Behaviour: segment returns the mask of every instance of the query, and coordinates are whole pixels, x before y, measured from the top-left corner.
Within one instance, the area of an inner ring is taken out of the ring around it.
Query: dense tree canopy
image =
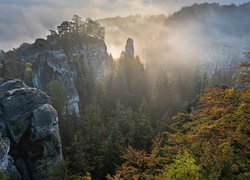
[[[70,65],[75,66],[79,71],[74,74],[76,87],[79,93],[81,117],[74,117],[65,115],[67,110],[68,90],[53,76],[44,89],[51,98],[53,105],[59,113],[60,132],[62,141],[64,159],[49,168],[45,161],[41,162],[41,173],[48,179],[128,179],[243,179],[250,178],[250,162],[249,158],[250,150],[250,111],[249,62],[239,65],[242,71],[236,81],[235,87],[224,86],[224,83],[229,85],[230,78],[218,70],[212,75],[202,74],[197,70],[179,69],[175,72],[160,71],[154,81],[148,76],[150,67],[142,63],[139,57],[128,57],[124,55],[112,62],[111,77],[106,85],[96,83],[94,74],[87,64],[81,64],[82,59],[69,61]],[[38,39],[34,44],[34,51],[44,51],[55,48],[64,50],[66,55],[70,59],[72,51],[82,40],[99,41],[103,42],[105,31],[98,22],[90,19],[83,20],[80,16],[74,15],[71,21],[64,21],[57,27],[57,31],[53,30],[46,40]],[[16,52],[9,52],[6,56],[7,61],[0,64],[0,72],[3,77],[18,77],[24,80],[27,84],[31,84],[33,64],[25,61],[19,69],[19,61],[18,57],[20,49],[30,47],[24,43]],[[9,177],[2,171],[0,176],[3,180]]]

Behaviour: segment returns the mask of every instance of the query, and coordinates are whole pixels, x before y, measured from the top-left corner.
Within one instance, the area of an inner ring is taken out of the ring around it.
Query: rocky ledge
[[[0,80],[0,170],[8,173],[11,179],[23,179],[27,180],[32,179],[42,179],[41,170],[40,171],[41,162],[55,163],[62,157],[61,152],[61,143],[59,134],[58,117],[56,110],[52,107],[50,98],[43,92],[35,88],[31,88],[29,87],[19,80],[14,79],[12,80]]]

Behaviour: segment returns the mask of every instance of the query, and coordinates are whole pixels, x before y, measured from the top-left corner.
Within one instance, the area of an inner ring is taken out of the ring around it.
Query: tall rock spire
[[[134,46],[133,39],[132,38],[128,38],[126,43],[125,50],[125,56],[130,59],[134,59]]]

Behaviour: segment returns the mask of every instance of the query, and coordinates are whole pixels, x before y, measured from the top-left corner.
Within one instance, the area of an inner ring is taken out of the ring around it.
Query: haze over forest
[[[84,0],[67,1],[63,0],[14,0],[10,1],[2,0],[0,4],[0,174],[0,180],[62,180],[119,180],[144,180],[158,179],[175,180],[203,180],[250,179],[250,23],[250,1],[223,0],[219,1],[205,0]]]
[[[78,0],[69,1],[65,0],[45,0],[41,1],[37,0],[10,0],[12,1],[2,0],[0,3],[1,12],[0,17],[0,30],[1,34],[0,39],[0,48],[6,51],[17,47],[24,42],[31,42],[38,37],[46,37],[48,34],[48,29],[54,29],[58,23],[64,20],[70,20],[73,14],[77,14],[83,17],[90,17],[94,19],[99,19],[105,17],[126,16],[138,14],[145,15],[153,15],[164,14],[167,16],[178,10],[182,7],[191,5],[194,3],[200,3],[204,2],[226,4],[228,5],[233,3],[238,5],[248,1],[246,0],[207,0],[209,1],[201,0],[130,0],[126,1],[116,0],[93,0],[95,1],[86,0],[82,1]]]

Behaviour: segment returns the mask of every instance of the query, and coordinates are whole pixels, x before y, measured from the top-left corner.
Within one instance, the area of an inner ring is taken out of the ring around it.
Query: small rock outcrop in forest
[[[134,43],[132,38],[128,38],[126,43],[125,50],[125,54],[126,58],[130,59],[134,59]]]
[[[7,171],[11,178],[12,179],[23,179],[27,180],[32,179],[39,179],[41,176],[40,165],[45,160],[48,162],[55,163],[62,157],[61,150],[61,143],[59,134],[58,119],[57,111],[52,107],[50,98],[43,92],[35,88],[31,88],[29,87],[19,80],[14,79],[12,80],[0,80],[0,98],[1,96],[0,105],[0,170]]]

